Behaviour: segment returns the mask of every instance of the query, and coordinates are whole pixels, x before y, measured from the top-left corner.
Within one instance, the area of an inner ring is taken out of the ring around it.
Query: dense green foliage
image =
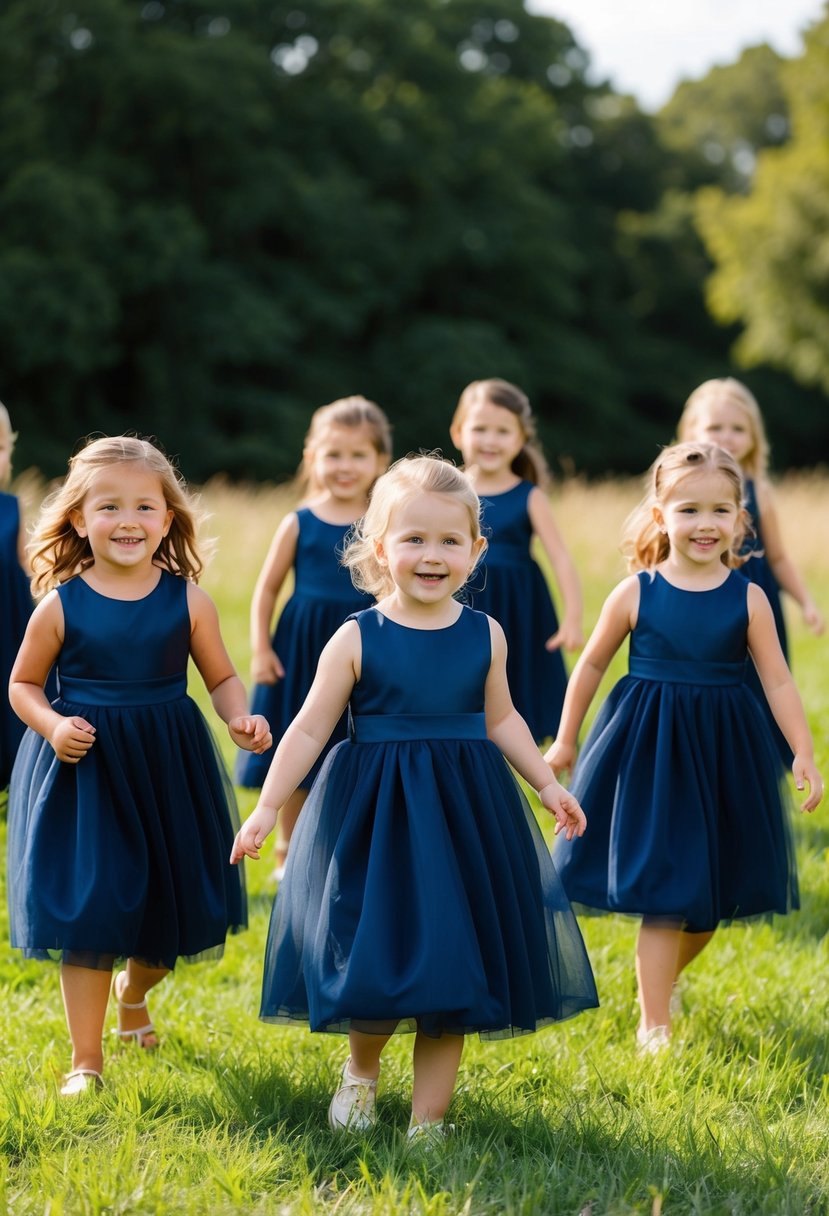
[[[522,383],[534,401],[552,462],[592,471],[641,468],[668,438],[683,399],[700,379],[734,370],[727,351],[737,331],[718,329],[705,310],[702,287],[711,265],[692,223],[692,193],[705,184],[744,191],[757,148],[786,139],[788,118],[777,58],[763,47],[697,85],[685,85],[657,120],[586,76],[587,58],[563,23],[526,13],[520,0],[118,0],[7,0],[0,11],[0,390],[21,432],[19,462],[58,472],[79,436],[91,430],[156,432],[197,480],[221,468],[234,477],[276,478],[295,467],[310,410],[334,397],[361,391],[384,405],[396,427],[396,450],[448,444],[447,423],[461,387],[472,378],[496,374]],[[779,462],[813,462],[829,453],[824,395],[762,370],[750,380],[768,409]],[[803,418],[813,438],[807,451],[799,441]]]

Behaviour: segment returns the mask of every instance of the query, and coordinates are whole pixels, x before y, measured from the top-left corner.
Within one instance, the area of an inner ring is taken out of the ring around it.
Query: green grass
[[[263,1025],[256,1020],[263,948],[271,899],[267,865],[248,866],[252,916],[249,932],[231,939],[221,964],[183,967],[155,995],[152,1012],[165,1041],[156,1056],[107,1045],[106,1089],[98,1096],[62,1103],[55,1083],[68,1064],[68,1047],[55,967],[22,962],[8,947],[5,919],[0,929],[0,999],[0,1213],[83,1216],[251,1213],[275,1216],[309,1213],[441,1216],[560,1214],[568,1216],[748,1216],[829,1213],[829,946],[829,837],[824,812],[796,822],[803,909],[788,919],[722,930],[690,971],[671,1054],[642,1062],[632,1049],[635,1020],[632,958],[635,924],[615,917],[583,924],[603,1007],[531,1037],[491,1045],[469,1039],[450,1116],[458,1131],[446,1148],[413,1161],[401,1149],[410,1093],[410,1039],[402,1035],[385,1053],[377,1131],[364,1139],[333,1138],[324,1113],[346,1049],[343,1038]],[[251,494],[215,484],[204,493],[221,546],[205,583],[219,604],[228,645],[245,674],[248,595],[284,501],[266,490]],[[622,569],[613,547],[620,520],[637,495],[634,485],[587,487],[572,482],[554,497],[558,518],[584,575],[589,622]],[[829,608],[829,578],[815,521],[829,506],[829,483],[787,482],[781,489],[781,510],[793,552],[822,604]],[[829,687],[826,642],[805,633],[792,615],[793,657],[825,771],[828,767]]]

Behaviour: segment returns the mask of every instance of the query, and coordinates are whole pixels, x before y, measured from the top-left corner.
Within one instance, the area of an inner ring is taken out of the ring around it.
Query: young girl
[[[278,747],[258,805],[237,836],[231,858],[257,857],[280,807],[319,753],[349,701],[351,737],[330,752],[301,817],[273,913],[267,945],[261,1016],[267,1022],[309,1022],[311,1030],[349,1033],[350,1054],[328,1112],[331,1129],[365,1130],[375,1122],[375,1097],[382,1050],[394,1030],[415,1031],[411,1139],[442,1128],[467,1032],[493,1038],[523,1034],[598,1003],[579,931],[532,813],[500,753],[530,782],[567,836],[580,835],[586,823],[577,802],[551,777],[525,724],[512,705],[506,680],[504,631],[494,622],[453,599],[473,571],[485,545],[479,531],[479,502],[466,475],[437,457],[401,460],[377,482],[368,511],[344,557],[355,581],[380,602],[346,621],[324,650],[309,698]]]
[[[567,682],[562,649],[577,649],[583,644],[581,591],[577,573],[556,525],[543,489],[547,479],[546,465],[536,441],[534,420],[526,394],[504,380],[490,379],[471,383],[462,393],[450,429],[452,441],[462,453],[466,470],[483,503],[483,529],[488,541],[486,559],[477,572],[471,592],[474,606],[494,617],[503,627],[508,644],[507,675],[513,701],[538,742],[556,735]],[[537,536],[551,563],[564,600],[564,617],[560,627],[545,578],[529,552],[533,536]]]
[[[305,441],[299,480],[308,504],[285,516],[274,537],[254,591],[251,608],[252,675],[255,682],[251,711],[266,716],[278,742],[299,710],[311,686],[321,649],[349,614],[367,606],[372,600],[355,589],[340,561],[345,536],[365,510],[372,484],[388,464],[391,448],[390,428],[384,413],[373,403],[359,396],[336,401],[315,411]],[[282,808],[276,852],[276,876],[281,879],[293,828],[322,759],[307,775]],[[260,755],[239,756],[236,777],[242,787],[261,788],[274,751],[270,750]],[[293,594],[284,607],[272,642],[269,631],[280,589],[292,568],[295,580]],[[331,745],[346,737],[345,717],[332,732]]]
[[[262,752],[272,741],[264,718],[246,715],[244,688],[225,652],[213,603],[193,582],[201,570],[192,505],[175,470],[157,448],[138,438],[120,437],[92,441],[71,460],[65,483],[44,505],[30,551],[36,592],[58,584],[35,609],[12,673],[10,695],[14,709],[28,725],[12,778],[9,811],[9,888],[11,940],[27,957],[60,960],[62,992],[73,1052],[71,1069],[60,1093],[70,1096],[102,1083],[102,1032],[114,960],[128,960],[113,982],[120,1038],[148,1048],[156,1045],[145,996],[181,958],[219,957],[227,933],[246,925],[245,897],[239,874],[226,864],[236,818],[231,787],[204,719],[186,694],[187,662],[191,655],[232,738],[239,746]],[[50,705],[42,689],[53,663],[59,668],[60,697]]]
[[[822,787],[802,706],[781,650],[767,596],[736,571],[744,532],[740,468],[727,452],[711,444],[686,443],[665,449],[651,470],[651,489],[631,521],[627,550],[633,574],[613,590],[570,679],[558,738],[546,757],[556,774],[573,766],[578,731],[604,671],[626,636],[631,634],[629,672],[611,691],[591,730],[574,772],[573,788],[591,822],[589,839],[562,842],[555,859],[569,898],[593,909],[641,914],[636,961],[641,1016],[637,1036],[642,1048],[653,1052],[669,1042],[671,989],[682,969],[704,948],[720,922],[772,912],[785,913],[798,904],[795,862],[771,741],[763,712],[742,678],[747,650],[756,664],[772,710],[795,755],[793,769],[798,789],[810,786],[802,809],[812,811],[822,798]]]
[[[6,694],[10,673],[32,611],[32,602],[24,566],[25,562],[24,543],[18,500],[14,495],[4,492],[11,479],[11,458],[16,435],[12,430],[9,413],[0,402],[0,602],[2,606],[2,628],[0,632],[0,683],[3,693],[0,703],[0,792],[8,785],[14,760],[23,732],[23,725],[12,709]]]
[[[726,449],[739,464],[744,475],[746,505],[751,525],[745,548],[746,559],[740,571],[764,590],[770,602],[783,652],[788,657],[786,630],[779,588],[788,592],[800,605],[804,620],[814,633],[822,634],[824,621],[799,572],[784,549],[767,469],[769,450],[762,418],[756,399],[744,384],[732,378],[705,381],[688,397],[678,427],[679,440],[709,441]],[[768,708],[755,666],[749,662],[746,677],[763,704],[783,763],[787,768],[792,762],[791,751]]]

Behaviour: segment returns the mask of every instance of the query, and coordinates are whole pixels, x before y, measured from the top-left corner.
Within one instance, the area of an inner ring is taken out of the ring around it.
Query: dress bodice
[[[690,591],[675,587],[660,574],[643,571],[639,573],[640,599],[637,623],[630,640],[630,675],[692,683],[740,683],[744,670],[748,616],[746,580],[733,571],[719,587],[706,591]]]
[[[528,513],[528,498],[535,487],[529,481],[522,481],[509,490],[499,494],[482,497],[482,532],[491,544],[484,556],[484,561],[487,566],[507,564],[518,561],[527,561],[533,532]]]
[[[187,600],[187,581],[163,569],[155,589],[140,600],[128,601],[105,596],[95,591],[78,575],[57,588],[64,614],[65,637],[58,661],[62,695],[78,695],[77,683],[111,686],[117,704],[122,691],[128,697],[128,687],[156,683],[167,686],[174,682],[181,696],[185,688],[191,629]]]
[[[353,606],[364,602],[367,607],[372,598],[355,589],[349,571],[340,564],[345,539],[353,524],[334,524],[323,521],[308,508],[300,508],[297,512],[299,531],[294,562],[295,586],[294,594],[304,597],[348,602]]]
[[[401,715],[416,716],[482,714],[484,709],[484,689],[491,661],[491,648],[488,617],[464,606],[454,625],[438,630],[422,630],[396,624],[373,607],[356,615],[362,641],[361,677],[351,694],[352,715]]]

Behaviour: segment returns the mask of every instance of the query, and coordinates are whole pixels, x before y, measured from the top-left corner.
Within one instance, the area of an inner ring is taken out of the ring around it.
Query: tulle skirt
[[[419,1028],[428,1035],[479,1033],[486,1039],[520,1035],[598,1004],[592,973],[579,930],[533,814],[497,748],[486,740],[411,741],[390,743],[340,743],[328,757],[300,817],[273,912],[268,937],[260,1017],[269,1022],[306,1022],[312,1030],[385,1032]]]
[[[77,765],[61,763],[46,740],[30,729],[24,735],[12,777],[9,807],[8,862],[11,941],[28,957],[60,960],[83,966],[109,969],[114,958],[135,957],[150,965],[172,968],[179,957],[190,961],[221,956],[227,933],[241,930],[248,921],[242,871],[227,861],[239,821],[233,791],[209,728],[195,703],[187,697],[169,703],[119,708],[83,705],[59,700],[54,705],[61,714],[82,716],[96,727],[96,743]]]
[[[758,703],[745,685],[718,687],[665,683],[626,676],[613,688],[596,719],[574,771],[571,789],[587,814],[588,828],[583,838],[559,842],[554,855],[567,894],[574,903],[593,910],[639,914],[702,933],[730,920],[787,912],[799,906],[797,876],[788,807],[770,734]]]

